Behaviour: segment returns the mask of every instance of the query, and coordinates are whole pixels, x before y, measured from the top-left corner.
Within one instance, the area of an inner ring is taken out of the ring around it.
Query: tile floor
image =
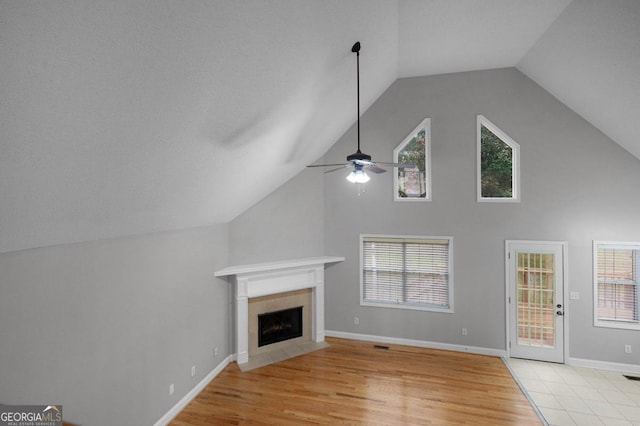
[[[506,361],[518,380],[525,389],[549,425],[566,426],[615,425],[640,426],[640,381],[633,381],[625,378],[621,373],[617,372],[511,358]]]

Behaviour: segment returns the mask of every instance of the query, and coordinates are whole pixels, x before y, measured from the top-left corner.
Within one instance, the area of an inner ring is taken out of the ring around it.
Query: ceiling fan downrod
[[[361,46],[360,42],[358,40],[352,47],[351,52],[356,53],[357,63],[357,149],[356,153],[347,156],[347,161],[360,160],[371,161],[371,156],[366,154],[362,153],[360,149],[360,91],[359,68],[359,54]]]

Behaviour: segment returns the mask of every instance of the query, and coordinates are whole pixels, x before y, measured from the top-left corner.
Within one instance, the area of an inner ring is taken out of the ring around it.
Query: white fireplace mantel
[[[251,298],[309,288],[312,288],[312,303],[313,307],[312,326],[312,339],[315,343],[324,341],[324,264],[342,262],[346,258],[335,256],[323,256],[319,257],[244,265],[230,266],[215,272],[216,277],[233,276],[236,289],[236,352],[238,365],[247,363],[249,359],[248,326],[248,300]]]

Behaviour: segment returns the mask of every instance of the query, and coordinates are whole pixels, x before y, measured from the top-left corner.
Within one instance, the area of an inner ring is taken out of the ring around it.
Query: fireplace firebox
[[[299,337],[303,335],[303,306],[299,306],[293,308],[260,314],[258,316],[258,347],[259,347]]]

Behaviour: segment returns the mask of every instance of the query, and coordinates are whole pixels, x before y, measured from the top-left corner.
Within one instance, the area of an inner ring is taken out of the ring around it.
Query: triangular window
[[[397,201],[431,201],[431,195],[430,148],[430,119],[426,118],[398,145],[394,151],[394,162],[399,163],[416,165],[413,168],[399,167],[395,169],[394,180],[394,199]]]
[[[477,189],[479,202],[516,202],[520,200],[519,187],[519,145],[505,133],[483,116],[478,114],[477,121],[477,148],[478,176]]]

